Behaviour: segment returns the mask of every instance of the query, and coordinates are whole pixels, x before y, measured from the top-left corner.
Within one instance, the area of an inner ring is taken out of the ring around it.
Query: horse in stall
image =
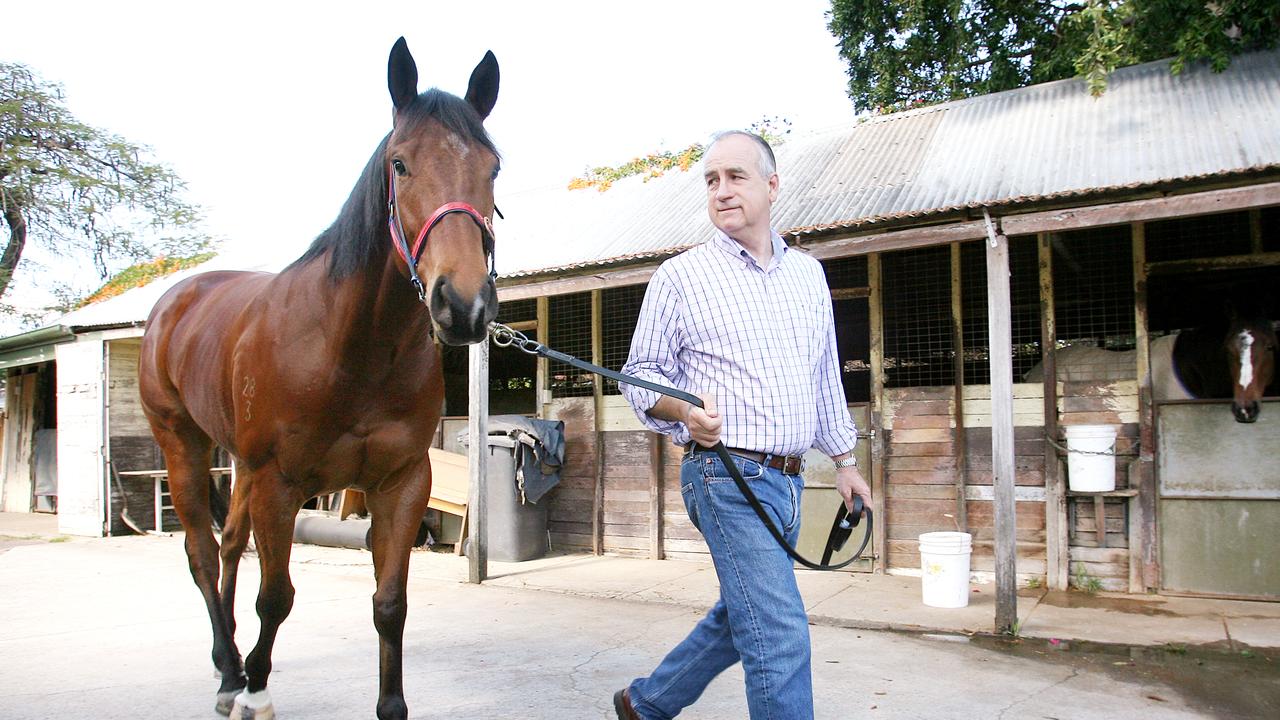
[[[1231,312],[1224,326],[1192,329],[1156,338],[1150,342],[1150,361],[1153,398],[1157,401],[1192,399],[1232,399],[1231,410],[1238,423],[1253,423],[1259,418],[1261,397],[1278,393],[1274,371],[1277,335],[1271,321],[1264,317],[1238,315]],[[1112,351],[1084,345],[1075,345],[1058,349],[1055,361],[1058,381],[1088,381],[1132,379],[1136,377],[1136,351]],[[1023,378],[1025,382],[1043,382],[1043,366],[1037,363]]]
[[[295,598],[288,570],[295,516],[308,499],[349,487],[364,490],[371,519],[371,542],[376,584],[372,609],[380,647],[378,718],[407,718],[402,686],[402,649],[409,555],[429,501],[431,481],[428,449],[442,412],[443,382],[440,355],[432,336],[453,346],[483,341],[497,310],[491,220],[499,156],[482,123],[496,103],[499,80],[497,60],[488,52],[471,74],[465,100],[436,89],[417,93],[417,65],[401,37],[389,53],[388,82],[394,112],[392,130],[378,145],[335,222],[298,259],[278,274],[221,271],[197,275],[168,290],[151,312],[141,347],[140,388],[144,410],[167,463],[172,501],[184,527],[190,571],[203,596],[213,629],[212,659],[221,677],[215,710],[239,719],[275,717],[267,687],[273,644]],[[235,642],[233,610],[237,565],[252,530],[262,575],[255,608],[261,621],[257,642],[243,663]],[[215,443],[234,456],[237,474],[219,545],[214,536],[209,464]],[[422,228],[411,247],[403,228]]]

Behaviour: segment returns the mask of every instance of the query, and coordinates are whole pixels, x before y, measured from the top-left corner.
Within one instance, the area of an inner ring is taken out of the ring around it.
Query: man
[[[812,719],[813,709],[808,622],[790,558],[769,534],[710,447],[722,440],[761,502],[792,546],[799,536],[801,454],[815,446],[837,462],[836,489],[850,509],[854,493],[870,504],[870,491],[851,456],[857,436],[846,407],[839,374],[831,298],[820,263],[786,245],[770,225],[770,211],[780,189],[772,150],[762,138],[740,130],[715,135],[703,159],[709,217],[717,230],[713,239],[663,263],[650,281],[624,373],[698,394],[705,408],[627,384],[621,389],[645,425],[686,448],[681,471],[681,490],[689,516],[705,537],[721,584],[721,599],[654,671],[613,696],[620,719],[670,719],[694,702],[718,674],[740,660],[743,664],[751,719]]]

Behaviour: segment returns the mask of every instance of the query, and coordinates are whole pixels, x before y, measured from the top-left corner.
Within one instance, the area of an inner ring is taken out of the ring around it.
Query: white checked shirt
[[[663,263],[650,280],[623,373],[691,392],[712,394],[723,419],[722,442],[729,447],[777,455],[799,455],[814,446],[831,457],[853,450],[857,431],[848,413],[839,374],[831,297],[820,262],[786,246],[779,235],[773,233],[773,256],[766,270],[738,243],[719,231],[713,239]],[[670,436],[676,444],[688,443],[692,437],[684,423],[661,420],[646,414],[660,399],[657,392],[622,383],[621,390],[647,428]]]

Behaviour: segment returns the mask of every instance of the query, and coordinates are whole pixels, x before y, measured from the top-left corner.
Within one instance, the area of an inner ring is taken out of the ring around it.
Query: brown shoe
[[[643,720],[635,711],[630,701],[628,688],[615,692],[613,698],[613,702],[618,720]]]

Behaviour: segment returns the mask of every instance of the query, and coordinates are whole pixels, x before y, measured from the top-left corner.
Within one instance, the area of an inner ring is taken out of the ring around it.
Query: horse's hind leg
[[[223,524],[220,552],[222,578],[220,590],[221,603],[229,634],[233,639],[236,627],[234,610],[236,585],[239,561],[246,546],[251,528],[249,513],[248,494],[249,482],[236,482],[232,488],[228,515]],[[234,687],[219,691],[218,710],[224,714],[229,713],[235,697],[246,684],[240,659],[237,654],[239,681]]]
[[[247,545],[252,525],[250,521],[248,496],[250,483],[241,481],[234,484],[227,517],[223,527],[220,550],[222,577],[220,592],[224,611],[230,630],[234,636],[235,624],[233,612],[239,561]]]
[[[259,639],[244,662],[248,683],[245,691],[237,696],[232,711],[234,720],[267,720],[274,717],[274,710],[266,688],[272,665],[271,655],[278,628],[291,611],[295,591],[290,579],[288,566],[291,550],[295,517],[304,500],[298,493],[287,486],[279,474],[271,470],[247,473],[236,481],[249,483],[246,497],[241,497],[240,507],[247,507],[259,560],[261,578],[256,607],[260,622]],[[233,500],[233,517],[237,503]]]
[[[373,605],[375,627],[379,635],[380,661],[380,683],[377,716],[380,720],[399,720],[409,716],[403,694],[403,636],[407,607],[407,579],[410,553],[429,500],[430,473],[424,462],[424,468],[413,475],[426,474],[426,482],[416,482],[416,477],[386,484],[394,490],[375,490],[365,495],[372,518],[372,547],[376,584]]]
[[[203,595],[212,626],[213,641],[212,660],[221,677],[216,708],[223,715],[230,711],[231,701],[246,683],[233,637],[234,623],[229,616],[230,605],[224,606],[218,590],[219,561],[218,546],[212,531],[209,466],[213,442],[199,430],[192,428],[182,431],[152,426],[165,456],[173,505],[185,529],[185,545],[192,577]]]

